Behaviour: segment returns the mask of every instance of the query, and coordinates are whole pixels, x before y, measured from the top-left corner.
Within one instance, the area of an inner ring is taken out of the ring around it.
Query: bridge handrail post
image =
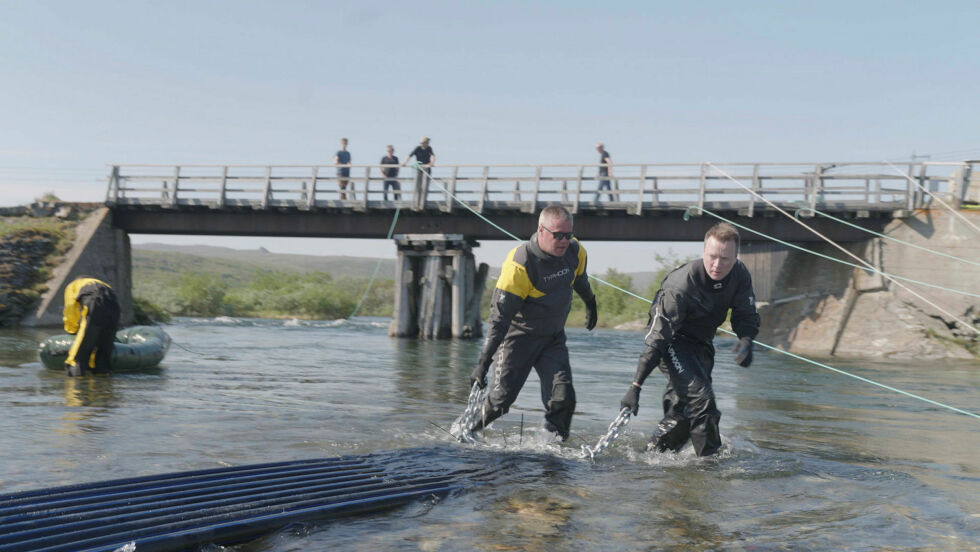
[[[926,189],[927,175],[927,166],[924,162],[920,166],[919,179],[919,183],[922,189]]]
[[[228,166],[222,166],[222,174],[220,186],[219,195],[217,203],[217,208],[222,208],[225,206],[226,198],[226,190],[228,171]]]
[[[311,188],[309,193],[307,197],[307,209],[311,210],[315,207],[316,203],[317,182],[318,176],[318,166],[312,166],[312,177]]]
[[[454,208],[454,202],[453,197],[456,193],[458,172],[459,166],[454,166],[451,174],[449,190],[445,195],[445,206],[443,210],[448,213],[452,212]]]
[[[642,215],[643,199],[646,183],[646,177],[647,165],[645,164],[641,166],[640,172],[637,201],[635,209],[636,209],[635,215]]]
[[[699,212],[703,212],[704,204],[705,202],[707,170],[707,163],[700,163],[700,179],[699,183],[698,204]]]
[[[365,167],[364,190],[362,204],[363,209],[366,210],[368,206],[368,199],[370,188],[370,183],[371,179],[370,174],[371,170],[371,166]],[[351,188],[352,200],[356,200],[356,195],[353,189],[353,180],[351,180]]]
[[[483,213],[484,209],[484,205],[487,200],[488,196],[488,192],[489,172],[490,167],[487,165],[483,167],[483,178],[481,190],[480,197],[478,204],[477,212]]]
[[[962,208],[963,201],[967,198],[966,194],[968,187],[971,175],[974,170],[974,163],[962,163],[956,170],[954,174],[955,182],[951,190],[952,196],[952,201],[954,208],[958,209]]]
[[[584,165],[580,165],[578,171],[576,183],[575,198],[573,204],[572,213],[576,215],[579,211],[580,202],[581,198],[581,192],[584,169]]]
[[[910,212],[924,203],[924,199],[918,192],[912,177],[913,171],[911,164],[909,166],[909,174],[906,185],[908,197],[907,200],[907,208]]]
[[[753,173],[751,190],[761,195],[761,183],[759,177],[759,173],[760,167],[759,163],[755,163],[753,167]],[[754,217],[754,212],[756,201],[756,194],[750,194],[748,210],[748,217]]]
[[[175,166],[174,173],[174,187],[172,195],[170,197],[170,207],[176,207],[178,203],[178,194],[180,174],[180,166]]]
[[[814,193],[814,187],[812,173],[805,173],[802,175],[804,196],[803,202],[811,209],[815,208]]]
[[[540,191],[540,187],[542,168],[541,166],[536,167],[534,187],[532,197],[530,203],[527,208],[526,212],[531,213],[535,213]]]
[[[266,177],[263,197],[261,201],[261,209],[267,209],[269,205],[270,196],[272,192],[271,186],[271,182],[272,166],[266,166]]]
[[[815,209],[817,202],[824,203],[824,185],[823,172],[824,170],[822,165],[818,165],[815,169],[813,178],[814,192],[811,205],[811,209]]]
[[[106,201],[107,205],[114,205],[118,202],[119,190],[119,168],[117,165],[113,165],[110,170],[108,178],[109,184],[107,192]]]

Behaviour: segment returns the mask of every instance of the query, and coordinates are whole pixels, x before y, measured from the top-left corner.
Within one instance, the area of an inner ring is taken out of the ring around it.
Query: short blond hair
[[[544,224],[546,220],[565,221],[573,222],[572,214],[564,206],[555,204],[546,207],[539,213],[539,224]]]

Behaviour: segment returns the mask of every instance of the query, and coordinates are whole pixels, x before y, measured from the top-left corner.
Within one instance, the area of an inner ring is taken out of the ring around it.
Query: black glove
[[[623,397],[620,404],[621,409],[624,408],[629,408],[634,416],[638,414],[640,388],[631,384],[630,388]]]
[[[477,365],[471,373],[470,378],[471,385],[475,383],[480,389],[484,389],[486,386],[486,376],[490,366],[491,362],[486,362],[482,355]]]
[[[597,307],[595,297],[594,295],[591,299],[584,300],[586,308],[586,321],[585,325],[586,329],[591,331],[596,326],[597,320]]]
[[[735,360],[737,364],[743,367],[749,367],[753,359],[753,339],[748,337],[742,337],[734,348]]]

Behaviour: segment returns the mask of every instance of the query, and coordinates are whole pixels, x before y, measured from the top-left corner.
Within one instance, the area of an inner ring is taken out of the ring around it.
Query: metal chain
[[[489,391],[489,385],[482,390],[475,382],[471,389],[466,407],[460,417],[455,420],[450,428],[450,432],[459,442],[475,442],[472,432],[478,421],[484,418],[485,398]]]
[[[593,462],[595,462],[597,456],[605,449],[617,438],[628,423],[631,415],[630,409],[624,407],[608,428],[607,433],[600,438],[594,447],[582,446],[583,456]]]

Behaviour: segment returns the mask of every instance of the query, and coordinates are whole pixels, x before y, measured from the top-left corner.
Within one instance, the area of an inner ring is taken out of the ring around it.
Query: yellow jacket
[[[64,330],[70,334],[76,334],[79,329],[81,321],[88,314],[87,309],[78,299],[83,288],[88,285],[93,284],[104,286],[111,289],[109,285],[95,278],[78,278],[70,283],[65,289],[63,318]]]

